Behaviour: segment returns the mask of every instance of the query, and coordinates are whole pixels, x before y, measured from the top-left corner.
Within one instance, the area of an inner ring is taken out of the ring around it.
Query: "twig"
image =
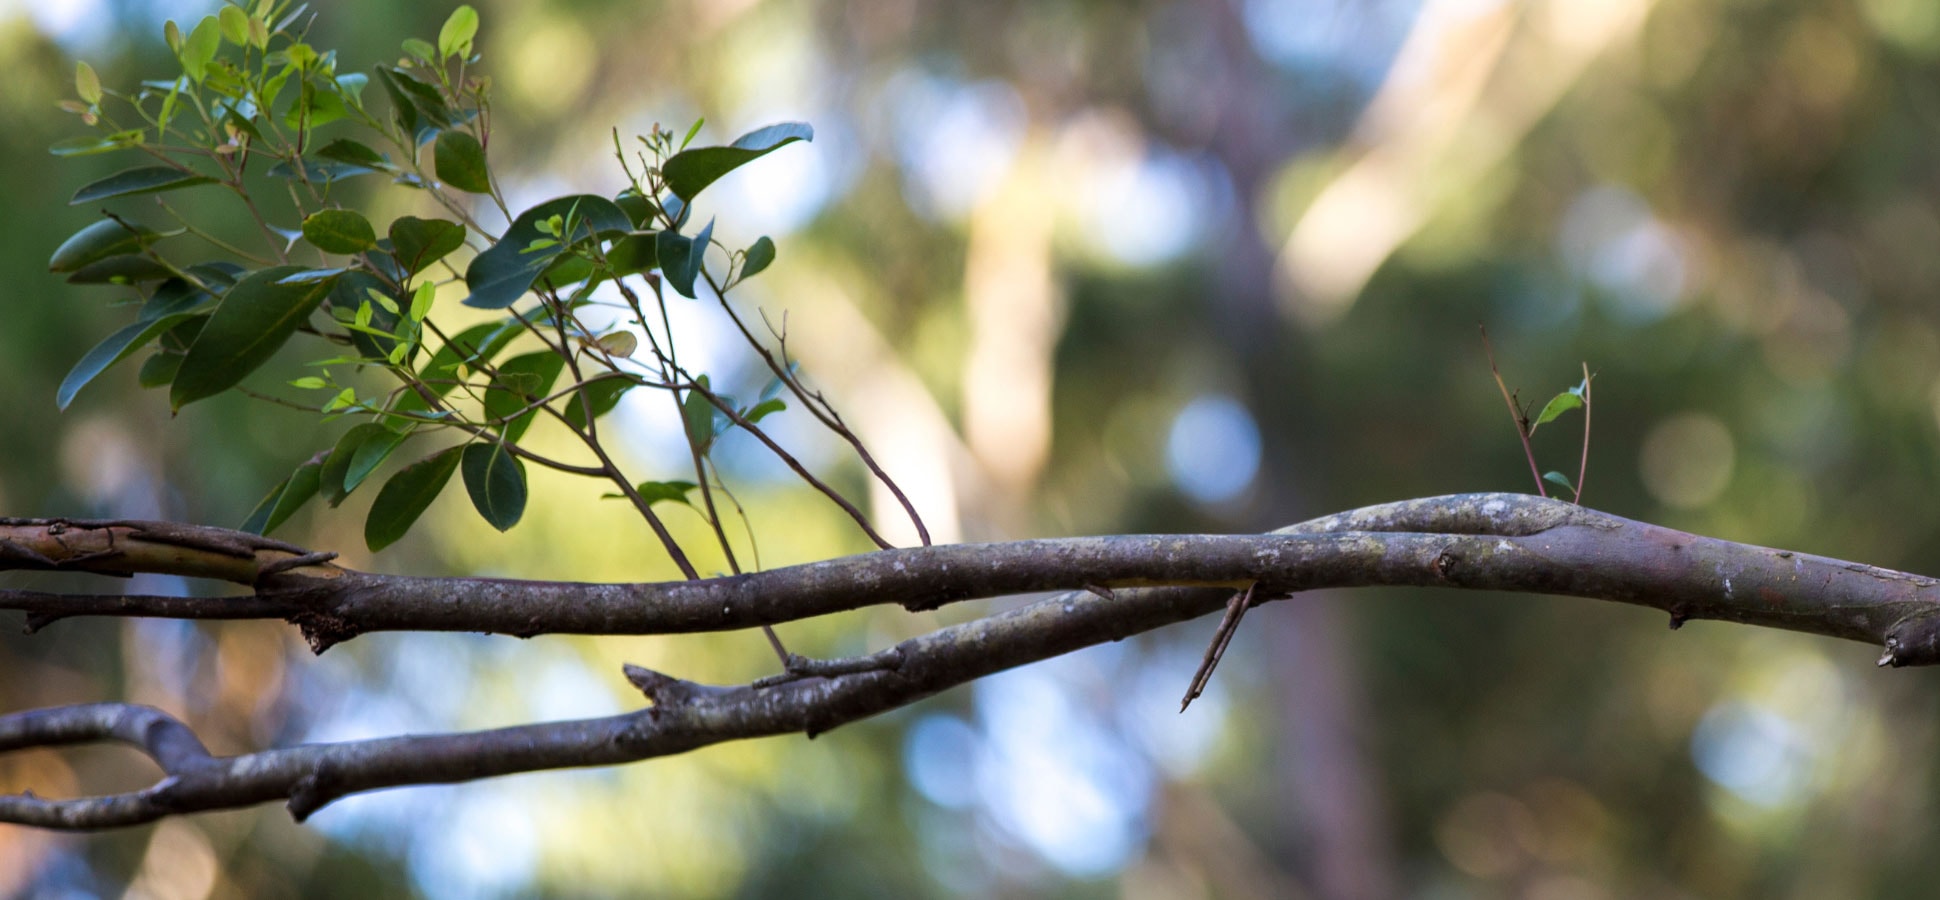
[[[1509,409],[1540,497],[1547,498],[1547,494],[1539,468],[1534,457],[1529,438],[1529,427],[1526,414],[1519,408],[1514,398],[1504,382],[1497,367],[1486,331],[1486,327],[1479,326],[1491,371]]]

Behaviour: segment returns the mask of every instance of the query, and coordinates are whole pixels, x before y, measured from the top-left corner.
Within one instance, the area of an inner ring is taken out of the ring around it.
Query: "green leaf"
[[[138,373],[137,379],[139,386],[150,389],[168,385],[173,381],[178,372],[185,355],[179,352],[161,351],[146,360]]]
[[[138,252],[161,237],[157,232],[142,226],[111,219],[105,219],[89,225],[72,235],[57,248],[49,261],[49,271],[57,273],[73,272],[88,264],[113,256]]]
[[[84,266],[68,277],[67,282],[78,284],[127,284],[160,280],[174,276],[174,271],[151,257],[139,254],[122,254],[95,261]]]
[[[714,224],[712,220],[691,240],[670,230],[658,232],[657,252],[661,270],[667,281],[682,296],[696,298],[695,284],[703,269],[705,252],[711,241],[711,231]]]
[[[344,490],[346,494],[355,489],[390,455],[410,437],[410,433],[386,429],[384,434],[369,437],[356,448],[343,475]]]
[[[633,233],[617,241],[606,251],[605,256],[612,275],[620,277],[650,270],[659,267],[656,232]]]
[[[336,507],[346,498],[355,485],[348,483],[348,473],[357,450],[366,442],[396,433],[382,426],[371,422],[355,426],[343,434],[324,462],[320,474],[319,489],[331,507]]]
[[[350,271],[341,276],[329,295],[331,308],[340,315],[346,310],[352,312],[361,328],[352,328],[351,341],[361,355],[367,358],[385,358],[401,343],[396,337],[401,319],[396,300],[389,295],[391,288],[378,277],[363,271]],[[373,292],[385,298],[385,302],[372,304]],[[367,318],[363,310],[370,310]]]
[[[757,423],[769,415],[786,409],[786,403],[778,397],[764,400],[742,415],[750,424]]]
[[[288,382],[289,386],[304,390],[313,390],[322,389],[328,386],[327,382],[321,377],[315,376],[303,376]]]
[[[737,278],[744,280],[757,274],[766,269],[775,259],[775,246],[769,237],[761,236],[745,252],[743,267]]]
[[[405,215],[394,221],[388,230],[395,257],[406,275],[413,275],[462,246],[466,235],[465,228],[458,223],[440,219],[425,219]]]
[[[92,155],[140,146],[146,133],[140,129],[132,129],[103,136],[85,135],[63,140],[52,145],[48,150],[55,156],[66,157]]]
[[[316,156],[323,159],[373,170],[389,170],[394,168],[387,157],[364,144],[350,139],[339,138],[315,151]]]
[[[301,178],[316,183],[327,185],[335,181],[361,175],[374,174],[379,170],[367,166],[335,160],[304,158],[301,162]],[[285,160],[268,167],[263,173],[268,176],[296,180],[299,176],[298,169]]]
[[[193,314],[179,313],[152,320],[140,320],[119,330],[98,344],[82,357],[64,378],[57,391],[57,406],[64,411],[81,388],[102,372],[124,359]]]
[[[434,154],[435,171],[439,179],[451,186],[472,193],[485,194],[491,191],[484,149],[477,139],[467,132],[454,130],[445,132],[438,138]]]
[[[700,117],[694,122],[684,136],[679,146],[678,150],[684,150],[692,141],[701,129],[705,122],[705,117]]]
[[[609,377],[591,381],[580,389],[579,393],[565,402],[564,414],[569,424],[577,430],[585,430],[587,420],[586,406],[591,405],[592,419],[597,420],[614,409],[625,392],[637,386],[637,382],[630,377]]]
[[[174,190],[204,184],[213,183],[216,179],[200,174],[182,171],[171,166],[149,166],[128,169],[84,186],[70,199],[70,206],[118,197]]]
[[[343,209],[324,209],[305,217],[302,227],[303,235],[308,242],[325,252],[348,255],[365,251],[376,247],[376,237],[373,227],[365,217],[355,211]]]
[[[1544,407],[1530,427],[1530,434],[1534,434],[1537,428],[1556,419],[1567,411],[1582,407],[1583,403],[1581,395],[1572,390],[1560,393],[1552,398]]]
[[[682,402],[683,421],[688,439],[701,455],[706,455],[716,435],[714,428],[716,408],[699,390],[689,390]],[[703,388],[709,387],[708,376],[702,375],[695,380]]]
[[[486,417],[491,420],[505,419],[547,395],[564,367],[564,359],[551,351],[538,351],[509,359],[498,367],[498,376],[484,393],[483,404]],[[536,419],[537,409],[507,420],[502,427],[505,439],[515,444]]]
[[[222,37],[237,46],[246,46],[249,42],[250,36],[249,17],[241,8],[225,5],[219,9],[217,18]]]
[[[1565,488],[1574,491],[1574,487],[1566,475],[1557,471],[1551,471],[1543,474],[1543,480],[1560,485]]]
[[[780,123],[750,132],[725,147],[712,147],[684,150],[667,159],[662,166],[662,173],[668,187],[682,199],[691,202],[700,191],[727,173],[786,144],[799,140],[813,140],[813,128],[805,123]]]
[[[375,499],[366,522],[365,535],[367,546],[373,552],[383,549],[404,536],[415,522],[436,498],[459,465],[462,446],[454,446],[426,457],[400,470],[387,481]]]
[[[495,245],[473,258],[466,271],[466,281],[472,292],[463,303],[476,308],[502,309],[510,306],[522,297],[572,243],[592,236],[631,231],[631,221],[612,201],[593,195],[572,195],[545,202],[520,214]],[[544,237],[537,225],[555,215],[569,215],[573,223],[570,239],[556,246],[528,252],[529,244]]]
[[[276,353],[334,286],[334,279],[304,284],[278,284],[281,279],[303,270],[293,266],[279,266],[250,273],[229,290],[189,349],[171,388],[170,404],[176,411],[189,403],[221,392],[235,385]]]
[[[436,283],[427,280],[420,282],[414,290],[409,311],[409,316],[413,322],[421,322],[426,318],[434,303],[436,294]]]
[[[204,80],[207,68],[219,49],[221,37],[219,24],[215,16],[205,16],[183,42],[178,54],[185,73],[198,84]]]
[[[686,495],[698,486],[692,482],[675,480],[662,482],[653,481],[639,483],[634,489],[649,506],[662,502],[675,502],[692,506]],[[613,494],[606,496],[619,497],[624,495]]]
[[[634,188],[626,188],[615,197],[615,202],[628,216],[636,229],[649,229],[654,221],[657,208],[651,201]]]
[[[252,512],[242,526],[241,530],[265,536],[282,524],[318,492],[322,465],[313,459],[300,465],[291,476],[271,490]]]
[[[477,12],[469,5],[460,5],[448,16],[438,35],[438,50],[440,59],[456,56],[461,58],[470,57],[479,22]]]
[[[76,68],[75,82],[77,93],[82,101],[92,106],[98,104],[101,100],[103,95],[99,78],[94,69],[85,61],[77,61]]]
[[[519,333],[519,329],[498,323],[482,323],[456,335],[435,353],[417,375],[436,396],[442,397],[455,388],[456,376],[454,369],[460,363],[470,364],[489,361]],[[392,408],[393,412],[412,414],[428,412],[431,406],[416,391],[407,391],[400,394]]]
[[[527,485],[523,465],[509,450],[506,444],[488,441],[471,444],[464,449],[462,460],[463,480],[475,508],[486,521],[501,532],[508,530],[521,519],[527,498]]]

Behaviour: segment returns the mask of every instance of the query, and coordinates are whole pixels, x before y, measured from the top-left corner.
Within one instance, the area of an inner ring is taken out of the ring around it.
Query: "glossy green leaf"
[[[303,235],[310,244],[329,253],[349,255],[362,252],[376,247],[376,237],[373,227],[365,217],[355,211],[344,209],[324,209],[305,217],[302,227]]]
[[[389,235],[397,261],[406,275],[415,274],[462,246],[466,235],[465,227],[457,223],[441,219],[426,219],[405,215],[394,221],[389,228]]]
[[[631,230],[631,221],[612,201],[593,195],[573,195],[548,201],[525,211],[516,218],[497,244],[473,258],[466,271],[466,282],[472,291],[463,304],[477,308],[502,309],[510,306],[523,296],[571,244],[596,234],[623,233]],[[535,250],[528,250],[532,242],[547,237],[537,226],[555,215],[572,219],[572,230],[567,239],[553,246]]]
[[[774,261],[776,253],[773,241],[767,236],[760,237],[746,250],[742,268],[737,278],[745,280],[763,271]]]
[[[782,146],[798,140],[813,140],[813,128],[805,123],[779,123],[745,134],[727,147],[709,147],[684,150],[667,159],[661,167],[667,187],[689,203],[706,187],[727,173]]]
[[[486,441],[472,444],[465,448],[462,459],[463,480],[475,509],[493,527],[502,532],[516,524],[522,516],[527,501],[527,486],[523,464],[501,443]]]
[[[1544,407],[1530,427],[1530,433],[1534,434],[1537,428],[1556,419],[1566,412],[1584,406],[1581,395],[1572,390],[1560,393],[1552,398]]]
[[[128,284],[161,280],[175,276],[175,272],[150,256],[138,254],[122,254],[94,261],[82,267],[68,277],[67,282],[78,284]]]
[[[318,493],[322,466],[317,460],[313,459],[300,465],[291,476],[273,488],[259,503],[241,526],[241,530],[265,536],[286,521],[300,508]]]
[[[462,446],[454,446],[426,457],[400,470],[387,481],[373,502],[365,527],[365,539],[369,550],[378,551],[402,538],[443,489],[460,463]]]
[[[345,310],[359,316],[363,307],[370,310],[369,318],[362,324],[369,330],[353,329],[351,333],[352,344],[364,358],[385,359],[399,343],[397,335],[401,318],[396,298],[390,295],[390,288],[384,281],[365,271],[350,271],[339,278],[329,294],[331,307],[341,316]],[[386,302],[378,302],[376,297],[383,297]]]
[[[118,197],[174,190],[214,182],[214,178],[165,166],[148,166],[128,169],[81,187],[70,200],[70,206]]]
[[[319,490],[331,507],[336,507],[346,498],[356,484],[348,482],[348,474],[356,453],[366,442],[394,435],[393,431],[375,423],[364,423],[351,428],[342,435],[324,462],[320,473]]]
[[[485,194],[491,191],[484,149],[478,140],[467,132],[454,130],[443,133],[437,140],[434,155],[435,170],[439,179],[450,186],[472,193]]]
[[[626,188],[615,197],[615,204],[625,212],[636,229],[650,230],[654,224],[657,207],[647,198],[633,188]]]
[[[376,174],[379,170],[364,165],[329,159],[303,158],[300,177],[312,183],[326,185],[341,180],[362,175]],[[299,178],[299,170],[286,161],[281,161],[267,168],[263,173],[271,177],[294,179]]]
[[[140,225],[109,219],[103,219],[87,226],[71,236],[58,247],[49,261],[49,271],[57,273],[74,272],[86,265],[113,256],[138,252],[161,237],[157,232]]]
[[[186,357],[182,352],[162,351],[146,359],[138,372],[137,381],[142,388],[157,388],[171,384],[179,370],[182,360]]]
[[[64,411],[81,388],[102,372],[124,359],[179,323],[189,318],[191,314],[181,313],[149,321],[138,321],[119,330],[102,341],[84,355],[67,374],[57,390],[57,406]]]
[[[483,395],[483,405],[487,418],[494,421],[508,419],[501,427],[507,441],[516,443],[540,414],[535,409],[513,418],[507,418],[548,395],[564,366],[564,359],[551,351],[538,351],[509,359],[498,367],[498,376]]]
[[[334,286],[334,279],[305,284],[278,284],[279,280],[302,270],[297,266],[280,266],[253,272],[229,289],[187,353],[171,389],[170,403],[174,410],[230,388],[269,359],[298,328]]]
[[[642,482],[635,486],[635,490],[649,506],[663,502],[675,502],[692,506],[686,495],[698,486],[692,482],[676,480]],[[624,496],[619,494],[608,494],[607,497],[619,498]]]
[[[711,231],[714,223],[711,221],[692,239],[669,230],[658,233],[656,249],[661,270],[667,282],[681,295],[690,298],[696,298],[696,283],[703,269],[705,253],[711,239]]]
[[[584,431],[587,422],[586,407],[590,406],[593,420],[597,420],[615,408],[623,395],[638,384],[632,378],[615,376],[592,381],[582,388],[577,395],[564,401],[564,415],[573,428]]]
[[[459,5],[448,17],[440,29],[437,46],[440,59],[456,56],[461,58],[470,57],[479,22],[478,13],[469,5]]]

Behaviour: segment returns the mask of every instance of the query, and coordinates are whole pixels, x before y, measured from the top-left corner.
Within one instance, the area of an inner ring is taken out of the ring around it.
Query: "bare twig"
[[[1512,416],[1523,449],[1538,491],[1538,496],[1547,498],[1547,492],[1543,485],[1543,480],[1531,448],[1529,437],[1530,428],[1527,416],[1519,406],[1499,373],[1485,327],[1480,327],[1483,343],[1491,371]]]

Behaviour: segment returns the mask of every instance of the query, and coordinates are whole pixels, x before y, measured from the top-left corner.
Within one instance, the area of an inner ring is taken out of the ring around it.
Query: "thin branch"
[[[1573,502],[1580,505],[1587,474],[1587,462],[1590,445],[1592,404],[1591,397],[1593,375],[1589,372],[1586,360],[1582,365],[1584,375],[1582,396],[1584,415],[1584,427],[1578,478],[1573,487]]]
[[[1526,415],[1516,402],[1499,373],[1485,327],[1480,327],[1481,335],[1491,371],[1511,414],[1514,423],[1540,497],[1547,497],[1540,471],[1533,454],[1529,437],[1530,428]]]

